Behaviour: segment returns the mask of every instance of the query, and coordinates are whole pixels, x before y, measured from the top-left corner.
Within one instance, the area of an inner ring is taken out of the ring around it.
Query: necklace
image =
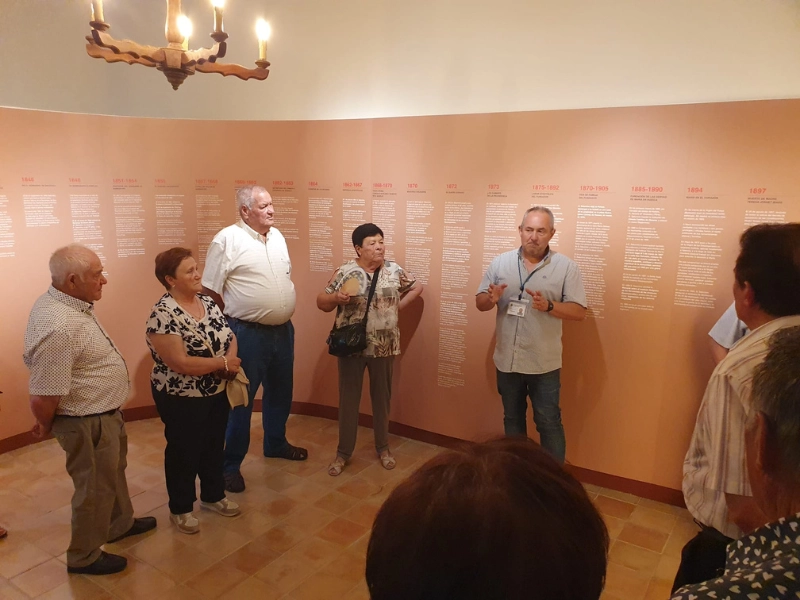
[[[190,306],[184,303],[175,298],[176,302],[180,307],[197,321],[201,320],[204,314],[204,308],[198,297],[194,295]]]

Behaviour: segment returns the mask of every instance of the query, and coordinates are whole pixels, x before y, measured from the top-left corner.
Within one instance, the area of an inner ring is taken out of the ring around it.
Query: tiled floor
[[[0,600],[33,598],[132,599],[226,599],[291,600],[368,599],[363,577],[364,561],[372,518],[392,488],[417,466],[441,450],[437,447],[393,436],[391,442],[399,468],[385,472],[374,455],[371,430],[361,429],[355,458],[342,475],[332,479],[325,470],[334,453],[337,440],[337,423],[323,419],[293,415],[289,422],[289,440],[309,448],[309,461],[298,463],[262,458],[258,452],[263,437],[259,420],[254,420],[251,454],[242,467],[248,490],[232,496],[243,508],[242,516],[231,519],[196,509],[202,532],[192,536],[178,533],[169,522],[163,471],[163,429],[158,419],[130,423],[128,480],[136,514],[154,514],[160,523],[156,531],[107,546],[107,550],[127,556],[130,566],[120,574],[100,577],[67,576],[64,553],[69,540],[71,482],[64,469],[64,454],[53,439],[0,456],[0,522],[10,530],[9,537],[0,541]],[[694,533],[694,526],[684,510],[597,487],[586,486],[607,522],[613,541],[604,600],[667,599],[682,546]]]

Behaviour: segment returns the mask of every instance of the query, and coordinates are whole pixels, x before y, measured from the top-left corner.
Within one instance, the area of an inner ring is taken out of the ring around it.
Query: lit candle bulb
[[[104,22],[103,5],[102,0],[91,0],[92,17],[91,21],[98,22]]]
[[[212,4],[214,8],[214,32],[223,32],[223,11],[225,0],[212,0]]]
[[[259,61],[266,61],[267,47],[267,42],[271,33],[271,29],[268,23],[262,19],[257,20],[256,29],[257,35],[259,42]]]
[[[184,15],[180,15],[177,21],[178,29],[183,39],[183,49],[188,50],[189,39],[192,33],[193,28],[191,22],[188,17]]]

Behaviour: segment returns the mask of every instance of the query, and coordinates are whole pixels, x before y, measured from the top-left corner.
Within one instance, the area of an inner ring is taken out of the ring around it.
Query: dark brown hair
[[[609,540],[605,524],[580,483],[534,442],[525,438],[506,438],[443,452],[420,468],[392,492],[376,516],[369,543],[366,562],[366,579],[372,600],[429,600],[450,598],[464,600],[597,600],[604,586]]]
[[[753,288],[755,300],[761,310],[774,317],[786,316],[800,314],[800,222],[786,224],[762,224],[751,227],[742,234],[740,240],[740,251],[734,270],[736,282],[741,287],[746,281]]]
[[[183,260],[192,257],[192,250],[180,247],[174,247],[160,253],[155,257],[155,274],[160,283],[169,291],[170,287],[166,280],[166,276],[175,277],[176,270]]]
[[[352,234],[352,241],[354,248],[362,246],[365,238],[379,235],[384,236],[383,231],[376,225],[372,223],[365,223],[355,228]]]

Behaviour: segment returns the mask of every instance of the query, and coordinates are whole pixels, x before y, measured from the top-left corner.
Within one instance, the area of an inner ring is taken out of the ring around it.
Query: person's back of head
[[[604,586],[609,538],[605,524],[580,483],[534,442],[524,438],[507,438],[447,451],[430,460],[392,492],[376,516],[367,553],[366,578],[372,600],[456,599],[461,600],[597,600]]]
[[[755,301],[763,312],[773,317],[779,317],[800,314],[800,222],[786,224],[762,224],[751,227],[744,232],[740,239],[740,252],[737,258],[734,272],[737,285],[741,287],[748,282],[753,291]]]
[[[750,414],[746,433],[748,466],[754,498],[761,509],[771,521],[792,515],[800,510],[800,326],[783,329],[773,334],[769,341],[769,354],[754,372]]]

